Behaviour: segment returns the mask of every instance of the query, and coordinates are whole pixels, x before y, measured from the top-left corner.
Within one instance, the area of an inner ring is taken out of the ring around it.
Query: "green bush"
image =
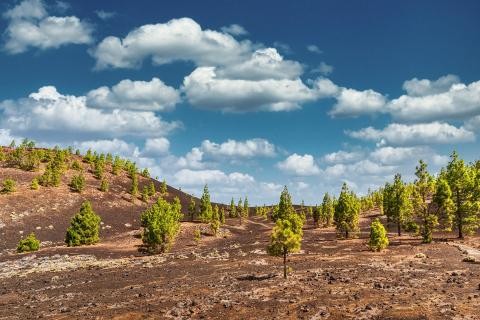
[[[79,175],[73,176],[69,185],[72,190],[72,191],[81,193],[83,190],[85,186],[85,179],[83,175],[81,174]]]
[[[378,218],[371,223],[370,238],[368,245],[372,251],[380,251],[388,246],[389,242],[388,238],[386,234],[386,231],[384,227]]]
[[[171,247],[176,236],[180,229],[180,221],[183,216],[181,212],[181,207],[178,200],[171,204],[170,205],[167,201],[160,197],[155,204],[142,213],[141,218],[141,224],[144,229],[142,235],[143,242],[147,247],[149,252],[154,253],[168,251]]]
[[[148,202],[150,198],[149,193],[149,188],[146,186],[144,186],[143,190],[141,195],[143,203],[144,202]]]
[[[411,232],[415,234],[418,234],[420,229],[419,225],[415,222],[412,220],[408,221],[403,225],[403,227],[406,232]]]
[[[102,179],[100,187],[100,191],[105,192],[107,192],[109,189],[109,185],[108,180],[104,178],[105,179]]]
[[[36,238],[34,233],[32,232],[29,236],[24,239],[21,239],[17,247],[17,252],[19,253],[36,251],[39,249],[40,245],[40,241]]]
[[[2,193],[11,193],[15,191],[16,189],[16,181],[12,179],[7,179],[3,181],[3,184]]]
[[[82,171],[83,169],[82,165],[76,160],[72,163],[71,167],[73,170]]]
[[[30,189],[31,188],[33,190],[38,190],[39,188],[38,178],[34,178],[31,183]]]
[[[99,241],[99,230],[101,219],[93,210],[91,205],[89,201],[85,201],[82,205],[79,213],[78,213],[72,218],[70,227],[67,229],[65,241],[68,246],[72,246],[89,245],[94,244]]]

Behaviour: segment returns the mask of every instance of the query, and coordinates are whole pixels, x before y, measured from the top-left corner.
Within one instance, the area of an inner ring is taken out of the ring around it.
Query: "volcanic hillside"
[[[109,190],[105,192],[100,191],[101,180],[94,177],[94,166],[85,162],[83,156],[72,154],[67,156],[65,162],[65,168],[61,175],[61,184],[57,187],[51,186],[47,187],[41,186],[36,190],[31,189],[32,179],[40,177],[45,171],[48,162],[43,158],[36,169],[30,170],[22,170],[9,159],[13,149],[9,148],[3,148],[0,166],[0,183],[8,179],[14,180],[16,184],[14,192],[0,194],[0,253],[6,250],[11,251],[15,249],[19,240],[33,231],[42,243],[42,247],[61,245],[64,243],[65,232],[74,214],[78,212],[82,203],[86,200],[90,201],[95,212],[100,215],[102,222],[100,233],[100,242],[113,239],[140,227],[139,220],[140,214],[160,196],[161,182],[154,179],[137,174],[139,195],[135,198],[129,193],[133,181],[126,170],[122,168],[117,175],[112,174],[112,163],[106,162],[103,177],[109,184]],[[186,213],[191,196],[179,190],[167,185],[167,193],[162,196],[171,203],[175,197],[179,198],[182,205],[182,212]],[[73,176],[79,175],[79,170],[72,169],[72,164],[76,161],[81,164],[86,183],[82,193],[73,191],[69,185]],[[146,202],[142,201],[140,194],[145,186],[149,186],[153,182],[157,192]],[[25,148],[23,158],[34,150],[43,154],[52,150]]]

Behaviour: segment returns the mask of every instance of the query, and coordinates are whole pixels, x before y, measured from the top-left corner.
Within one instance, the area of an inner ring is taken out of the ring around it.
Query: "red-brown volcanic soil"
[[[183,222],[181,231],[170,253],[150,256],[142,254],[137,249],[141,245],[139,215],[147,207],[139,199],[133,204],[127,192],[130,182],[127,176],[111,177],[110,191],[105,194],[96,190],[100,182],[89,176],[87,191],[81,194],[72,193],[65,184],[69,181],[68,172],[61,187],[31,191],[28,187],[33,176],[39,174],[4,168],[0,172],[0,180],[10,176],[21,182],[18,191],[10,195],[0,195],[0,219],[2,223],[0,249],[0,319],[300,319],[480,319],[480,264],[462,261],[469,255],[480,261],[480,237],[476,236],[460,241],[454,238],[456,234],[436,234],[433,244],[421,244],[421,238],[406,234],[400,237],[389,231],[391,246],[379,253],[370,252],[366,245],[370,221],[377,216],[372,212],[361,217],[361,233],[357,239],[337,240],[334,227],[313,229],[309,220],[305,227],[301,252],[289,256],[288,264],[291,268],[288,280],[282,278],[282,259],[268,256],[265,251],[273,223],[263,217],[251,217],[240,226],[238,219],[228,219],[217,238],[208,234],[208,226],[199,223]],[[78,209],[83,199],[91,200],[95,211],[102,216],[101,242],[96,245],[69,249],[63,245],[63,238],[70,219]],[[44,243],[37,253],[15,254],[14,249],[21,236],[20,231],[25,235],[33,230]],[[170,187],[168,197],[182,196],[182,205],[187,208],[190,197]],[[194,240],[195,227],[206,231],[198,244]],[[140,178],[140,188],[150,180]]]

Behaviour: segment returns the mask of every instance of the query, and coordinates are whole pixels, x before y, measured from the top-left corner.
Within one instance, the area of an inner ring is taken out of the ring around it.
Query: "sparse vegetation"
[[[152,206],[142,213],[141,218],[141,224],[144,229],[142,235],[142,239],[149,252],[153,253],[164,252],[168,251],[171,247],[176,236],[180,229],[180,221],[183,216],[181,213],[181,207],[177,199],[173,204],[169,204],[167,201],[160,197]]]
[[[387,237],[386,231],[383,225],[377,217],[371,224],[370,233],[370,237],[368,245],[372,251],[380,251],[384,249],[388,246],[389,242],[388,238]]]
[[[345,183],[344,183],[337,203],[336,204],[334,210],[334,218],[336,226],[337,232],[340,235],[344,235],[345,238],[349,238],[350,235],[357,232],[359,228],[358,226],[359,220],[359,211],[360,209],[358,201],[354,193],[350,191]]]
[[[73,217],[71,221],[70,226],[67,230],[65,241],[68,246],[73,247],[71,246],[89,245],[97,243],[99,240],[99,230],[101,219],[93,210],[90,202],[88,201],[83,202],[79,212]]]
[[[85,179],[83,175],[84,174],[81,174],[73,176],[69,185],[72,191],[81,193],[84,190],[85,186]]]
[[[18,245],[17,248],[17,252],[20,253],[31,252],[39,250],[40,245],[40,241],[36,238],[35,234],[32,232],[25,238],[20,240]]]
[[[109,188],[109,183],[107,179],[105,178],[103,178],[101,182],[99,190],[103,192],[108,192]]]
[[[12,193],[16,191],[16,181],[12,179],[7,179],[2,182],[2,188],[1,192],[5,194]]]

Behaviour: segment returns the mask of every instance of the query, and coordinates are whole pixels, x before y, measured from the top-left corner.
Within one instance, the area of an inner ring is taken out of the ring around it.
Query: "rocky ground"
[[[173,250],[167,254],[151,256],[141,255],[137,249],[141,242],[138,229],[126,230],[94,246],[73,249],[60,246],[50,246],[32,254],[17,255],[6,251],[0,257],[0,319],[32,319],[39,318],[62,319],[269,319],[480,319],[480,291],[479,236],[462,241],[437,235],[434,244],[422,245],[419,238],[408,235],[398,237],[390,232],[391,246],[380,253],[370,252],[365,244],[372,215],[361,218],[362,232],[359,239],[337,240],[333,228],[313,229],[310,225],[305,227],[302,251],[289,257],[290,274],[288,279],[282,279],[282,259],[268,256],[265,251],[272,223],[260,217],[254,217],[240,225],[238,220],[229,218],[220,237],[204,235],[198,245],[193,239],[193,231],[199,224],[185,222]]]

